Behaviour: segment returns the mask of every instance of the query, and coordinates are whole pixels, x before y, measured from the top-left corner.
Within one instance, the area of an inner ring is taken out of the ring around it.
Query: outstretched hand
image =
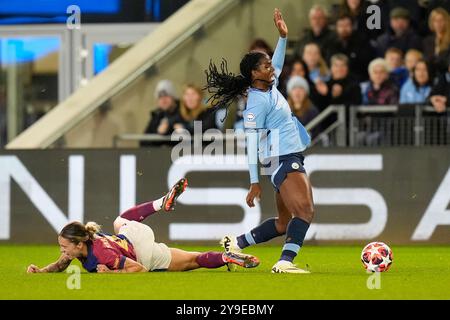
[[[274,13],[274,21],[275,25],[277,28],[281,37],[284,38],[286,38],[288,34],[288,29],[286,24],[282,16],[281,11],[277,8],[275,8]]]
[[[27,272],[28,273],[39,273],[41,272],[40,268],[32,264],[29,267],[28,265]]]

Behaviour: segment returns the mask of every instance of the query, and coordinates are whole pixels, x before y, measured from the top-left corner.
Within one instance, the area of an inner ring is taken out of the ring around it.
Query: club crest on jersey
[[[252,113],[248,113],[246,116],[244,125],[246,129],[247,128],[256,128],[256,123],[255,118],[256,118],[254,114]]]

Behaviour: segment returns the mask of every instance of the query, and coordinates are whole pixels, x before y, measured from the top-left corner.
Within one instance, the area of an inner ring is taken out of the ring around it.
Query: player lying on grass
[[[155,201],[142,204],[132,208],[121,214],[114,222],[114,229],[115,235],[110,235],[100,232],[100,226],[94,222],[89,222],[85,225],[79,222],[73,222],[65,226],[59,234],[58,240],[62,254],[57,261],[41,269],[33,264],[29,266],[27,272],[31,273],[52,272],[62,272],[68,267],[73,259],[78,259],[88,272],[121,272],[125,273],[155,271],[186,271],[201,268],[218,268],[230,264],[234,264],[246,268],[256,267],[260,262],[256,257],[244,254],[227,252],[190,252],[174,248],[168,248],[165,244],[155,242],[154,234],[151,228],[141,222],[149,216],[162,209],[166,211],[172,211],[176,203],[176,199],[183,193],[187,186],[187,179],[180,179],[165,196]]]

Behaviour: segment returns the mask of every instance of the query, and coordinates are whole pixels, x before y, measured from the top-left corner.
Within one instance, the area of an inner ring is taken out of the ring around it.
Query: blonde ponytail
[[[85,226],[86,230],[89,234],[89,238],[92,239],[93,239],[95,234],[101,231],[101,226],[96,223],[91,221],[92,222],[87,222]]]
[[[96,233],[97,233],[102,229],[97,223],[93,222],[89,222],[85,225],[79,222],[72,222],[65,226],[61,231],[59,235],[60,236],[76,244],[90,240],[93,240]]]

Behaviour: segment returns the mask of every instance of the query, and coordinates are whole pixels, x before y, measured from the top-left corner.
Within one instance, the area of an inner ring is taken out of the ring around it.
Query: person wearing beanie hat
[[[392,10],[390,13],[390,17],[391,19],[395,19],[400,18],[405,19],[409,21],[411,17],[409,12],[408,9],[401,7],[397,7],[393,9]]]
[[[164,96],[169,96],[175,99],[177,99],[177,95],[176,90],[173,84],[170,80],[160,80],[157,85],[154,93],[155,99],[157,99]]]
[[[287,85],[287,90],[288,96],[292,90],[293,89],[299,87],[304,89],[308,96],[310,94],[310,90],[309,85],[305,78],[304,78],[300,76],[294,76],[289,79]]]
[[[385,33],[378,38],[375,45],[379,56],[384,56],[388,48],[394,47],[400,49],[404,53],[411,49],[416,49],[420,51],[422,50],[422,40],[416,33],[411,26],[411,17],[408,9],[401,7],[396,7],[390,11],[390,30]]]
[[[287,84],[288,102],[292,112],[303,124],[307,124],[319,114],[318,109],[314,106],[309,97],[310,92],[310,88],[308,83],[305,78],[299,76],[295,76],[290,78]],[[312,132],[313,137],[315,132]]]
[[[154,92],[154,96],[157,102],[156,108],[150,112],[150,120],[145,130],[145,134],[158,134],[167,136],[173,133],[173,124],[179,117],[179,102],[177,98],[177,93],[174,84],[169,80],[160,80],[157,85]],[[159,142],[141,141],[140,146],[157,146],[169,143],[171,142]]]

